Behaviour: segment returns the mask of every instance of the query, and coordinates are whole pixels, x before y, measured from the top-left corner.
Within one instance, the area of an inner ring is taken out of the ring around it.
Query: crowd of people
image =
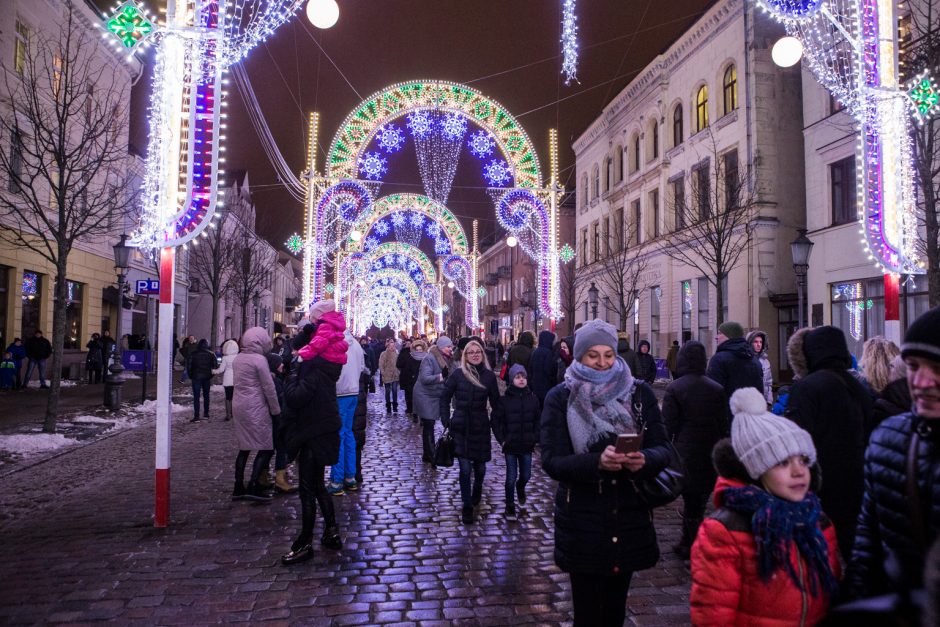
[[[900,347],[880,337],[868,340],[857,364],[840,329],[828,326],[797,331],[784,349],[795,374],[792,385],[774,386],[766,333],[726,321],[715,330],[716,350],[710,359],[701,341],[673,342],[665,361],[669,377],[659,379],[648,341],[631,346],[628,335],[597,319],[581,324],[572,337],[525,331],[508,346],[478,337],[353,337],[332,300],[312,304],[296,336],[271,338],[260,326],[222,344],[220,364],[204,339],[185,338],[184,374],[194,385],[194,421],[209,417],[208,380],[221,374],[226,398],[225,420],[232,420],[238,445],[232,500],[270,502],[274,493],[300,493],[300,531],[281,561],[287,566],[311,559],[318,510],[322,523],[320,545],[333,551],[343,548],[332,499],[363,488],[362,463],[369,393],[380,394],[387,416],[420,422],[418,449],[429,469],[435,465],[438,439],[445,431],[452,440],[459,482],[459,505],[455,514],[465,526],[476,523],[495,440],[505,466],[503,517],[512,524],[523,514],[537,446],[541,471],[557,482],[554,504],[554,561],[570,576],[575,625],[622,625],[632,574],[656,565],[660,557],[650,497],[641,486],[678,465],[682,469],[682,535],[672,551],[687,561],[692,575],[691,614],[694,625],[863,623],[880,611],[912,617],[937,605],[912,592],[926,587],[925,568],[940,569],[940,308],[928,311],[910,326]],[[296,462],[300,488],[290,485],[287,467]],[[245,471],[253,451],[254,457],[246,484]]]

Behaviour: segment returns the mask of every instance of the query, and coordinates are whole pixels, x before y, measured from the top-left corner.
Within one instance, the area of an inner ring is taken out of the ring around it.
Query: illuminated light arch
[[[393,256],[402,256],[414,262],[420,270],[425,283],[436,283],[437,279],[437,273],[432,262],[421,249],[406,243],[396,242],[386,242],[373,249],[372,251],[363,254],[362,259],[364,263],[369,263]]]
[[[442,232],[450,243],[451,247],[451,254],[468,255],[469,247],[467,235],[459,221],[449,209],[440,203],[426,196],[417,194],[392,194],[376,200],[362,222],[355,226],[365,235],[371,232],[376,222],[394,213],[411,210],[424,215],[440,225]],[[356,252],[364,251],[366,236],[356,242],[351,243],[349,250]]]
[[[412,310],[416,309],[420,300],[420,294],[419,287],[410,275],[406,271],[390,268],[386,268],[371,273],[363,279],[366,285],[364,287],[380,285],[387,285],[400,288],[408,298]],[[368,292],[361,295],[368,300]]]
[[[461,113],[470,121],[490,132],[507,163],[511,166],[516,187],[529,188],[541,188],[542,180],[537,154],[523,128],[503,106],[470,87],[449,81],[420,80],[395,84],[369,96],[344,120],[332,142],[326,164],[328,176],[344,179],[355,179],[358,175],[358,164],[379,128],[414,111],[429,110]]]
[[[366,281],[371,280],[371,275],[374,271],[373,266],[375,262],[392,257],[396,257],[396,264],[383,263],[384,268],[395,269],[400,269],[397,259],[404,258],[414,263],[421,275],[421,282],[420,286],[437,284],[438,278],[437,273],[432,262],[422,250],[412,245],[398,242],[387,242],[366,253],[358,252],[352,253],[343,258],[339,278],[340,285],[339,294],[339,309],[345,311],[350,287],[355,278],[359,277]]]

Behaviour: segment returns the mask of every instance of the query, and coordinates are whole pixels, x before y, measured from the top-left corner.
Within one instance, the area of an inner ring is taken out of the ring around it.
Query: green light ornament
[[[300,235],[294,234],[289,237],[285,243],[285,245],[292,254],[299,254],[303,250],[304,246],[304,242]]]
[[[330,282],[331,283],[327,283],[324,287],[324,292],[331,295],[334,293],[335,289],[334,285]]]
[[[146,39],[154,31],[154,25],[134,2],[128,2],[119,8],[106,22],[107,29],[119,39],[125,48],[132,49]]]
[[[566,264],[570,262],[574,259],[575,255],[575,251],[570,245],[566,243],[559,250],[558,255],[561,261]]]
[[[908,95],[917,113],[918,120],[922,123],[929,117],[936,112],[940,104],[940,94],[935,83],[926,70],[914,80],[913,87],[908,91]]]
[[[482,298],[486,296],[486,289],[482,286],[480,286],[477,291],[478,297]]]

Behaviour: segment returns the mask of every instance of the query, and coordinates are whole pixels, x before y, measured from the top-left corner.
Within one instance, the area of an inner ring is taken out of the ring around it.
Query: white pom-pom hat
[[[766,402],[763,396],[756,388],[741,388],[734,392],[730,401],[730,407],[734,416],[731,429],[732,447],[751,477],[756,480],[768,470],[777,464],[794,455],[806,456],[814,464],[816,460],[816,450],[810,434],[788,419],[768,412]]]

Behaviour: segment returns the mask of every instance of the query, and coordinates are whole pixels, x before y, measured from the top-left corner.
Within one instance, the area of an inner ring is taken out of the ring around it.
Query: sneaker
[[[344,490],[350,492],[354,492],[358,491],[360,487],[356,480],[345,480],[343,486]]]
[[[516,511],[515,505],[510,503],[506,507],[504,516],[507,521],[512,522],[516,522],[518,519]]]
[[[516,490],[518,501],[520,506],[525,506],[526,502],[525,485],[518,481],[516,485]]]
[[[191,423],[196,423],[200,421],[200,418],[197,416],[190,420]]]
[[[331,481],[327,486],[327,492],[331,495],[336,496],[340,496],[345,494],[344,487],[342,483],[335,483]]]
[[[462,509],[462,520],[463,524],[474,524],[474,510],[473,506],[466,505]]]

